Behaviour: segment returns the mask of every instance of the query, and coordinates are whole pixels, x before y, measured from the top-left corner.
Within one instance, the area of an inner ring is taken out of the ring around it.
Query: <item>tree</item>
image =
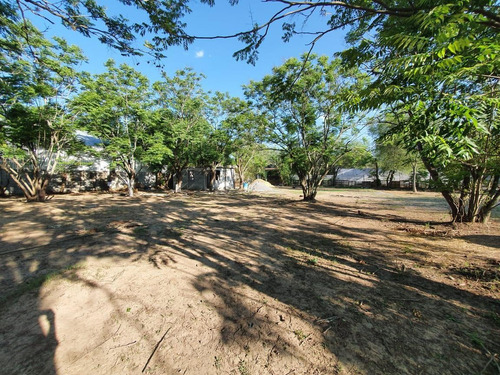
[[[165,0],[159,1],[121,0],[113,2],[94,0],[65,0],[54,2],[39,0],[6,0],[0,4],[0,11],[4,17],[12,19],[21,19],[26,22],[29,17],[40,17],[51,23],[59,22],[68,29],[79,33],[87,37],[94,37],[102,43],[118,50],[124,55],[151,55],[159,63],[167,48],[174,45],[181,45],[187,48],[194,38],[186,34],[184,30],[186,26],[182,18],[191,11],[188,5],[190,0]],[[133,7],[136,17],[131,21],[122,14],[126,12],[125,7]],[[201,0],[202,3],[213,5],[214,0]],[[141,39],[142,46],[137,44],[138,35]]]
[[[377,32],[371,40],[353,36],[354,47],[342,55],[353,64],[364,64],[376,77],[366,92],[364,104],[373,108],[383,108],[384,112],[395,114],[397,121],[389,132],[397,135],[408,152],[417,152],[428,171],[435,188],[439,190],[450,207],[452,220],[462,222],[486,222],[500,197],[499,172],[499,122],[497,114],[499,103],[497,87],[499,78],[500,62],[497,57],[500,52],[500,37],[498,31],[498,13],[492,2],[484,1],[480,2],[465,1],[454,4],[433,3],[431,9],[422,9],[404,19],[388,19],[379,24]]]
[[[166,146],[171,152],[162,160],[176,178],[175,191],[180,193],[182,186],[183,171],[190,165],[196,164],[197,151],[199,151],[209,127],[205,114],[207,98],[199,83],[204,77],[187,68],[177,71],[174,77],[169,77],[164,74],[164,81],[153,83],[156,99],[156,104],[158,108],[158,127],[163,132]]]
[[[199,166],[205,167],[209,169],[209,182],[208,187],[210,191],[214,191],[216,178],[216,168],[222,165],[228,165],[230,162],[231,142],[230,136],[226,128],[222,125],[228,115],[228,107],[233,99],[226,94],[216,92],[214,96],[207,102],[207,116],[208,125],[207,132],[199,146],[195,163]]]
[[[416,19],[422,19],[429,15],[436,19],[443,17],[459,17],[474,23],[480,23],[485,27],[494,30],[500,29],[500,20],[497,1],[493,0],[465,0],[454,2],[446,0],[409,0],[399,1],[359,0],[337,1],[321,1],[267,0],[266,2],[276,10],[264,21],[256,24],[249,30],[242,30],[231,35],[203,37],[200,39],[238,38],[245,46],[234,53],[235,58],[253,64],[257,61],[260,47],[269,34],[270,29],[277,23],[281,23],[283,32],[282,41],[287,42],[296,35],[302,35],[311,36],[310,53],[314,48],[316,43],[327,34],[339,29],[350,28],[347,38],[348,42],[361,45],[370,43],[364,38],[370,34],[376,34],[385,27],[391,27],[396,23],[404,24],[407,20]],[[325,23],[324,29],[308,29],[308,21],[312,20],[315,16]],[[300,21],[298,26],[296,21],[297,17]],[[230,0],[231,4],[238,3]]]
[[[267,76],[260,82],[252,82],[247,88],[247,94],[259,108],[268,112],[272,117],[268,140],[283,151],[291,163],[292,171],[297,174],[303,193],[304,201],[315,201],[317,189],[332,166],[349,150],[348,145],[352,138],[356,122],[343,107],[346,100],[355,100],[355,91],[363,83],[363,77],[354,70],[344,70],[339,60],[329,62],[327,57],[317,57],[313,56],[308,59],[305,55],[301,60],[292,58],[288,60],[282,66],[273,68],[273,75]]]
[[[245,47],[235,53],[236,58],[255,63],[259,48],[273,23],[282,22],[285,42],[298,33],[313,35],[311,51],[317,40],[332,31],[347,26],[351,27],[346,40],[354,46],[343,54],[344,59],[355,66],[362,66],[375,77],[374,83],[365,93],[364,107],[388,109],[394,105],[405,112],[407,123],[392,131],[402,133],[407,151],[418,152],[434,183],[449,205],[453,221],[475,221],[486,222],[500,198],[500,188],[498,174],[498,95],[500,39],[500,18],[498,2],[494,0],[466,0],[451,2],[444,0],[369,1],[361,0],[322,2],[270,0],[283,6],[265,22],[247,31],[233,34],[245,43]],[[318,30],[297,29],[292,17],[302,14],[308,21],[315,12],[324,16],[331,14],[324,29]]]
[[[292,171],[291,162],[285,153],[281,152],[278,150],[272,150],[268,156],[269,157],[263,160],[269,160],[269,164],[273,165],[277,168],[280,180],[282,181],[284,185],[293,186],[293,177],[294,173]]]
[[[332,176],[332,186],[336,186],[335,185],[337,178],[338,172],[343,168],[364,168],[373,161],[373,157],[370,151],[369,151],[367,142],[364,139],[362,142],[358,141],[353,141],[349,146],[349,151],[344,154],[336,163],[332,165],[329,172]]]
[[[23,192],[28,201],[45,201],[47,197],[46,191],[52,176],[55,172],[62,156],[78,150],[73,117],[66,108],[66,99],[75,92],[78,74],[74,67],[85,58],[78,47],[68,45],[63,39],[55,38],[53,43],[46,40],[34,26],[26,22],[21,24],[10,23],[9,27],[1,29],[0,52],[1,77],[0,94],[1,113],[0,118],[0,168],[7,172]]]
[[[82,79],[82,91],[72,102],[72,108],[78,115],[80,124],[93,134],[102,140],[102,155],[111,158],[113,166],[117,166],[124,172],[126,176],[119,175],[127,186],[129,197],[134,195],[135,182],[140,162],[151,162],[160,160],[170,151],[164,145],[164,135],[158,132],[151,132],[152,122],[152,107],[150,87],[147,78],[127,65],[123,64],[117,67],[113,60],[108,60],[105,64],[107,72]]]
[[[500,122],[497,116],[499,104],[497,99],[482,98],[474,103],[464,100],[462,109],[444,100],[430,100],[420,103],[417,107],[409,106],[412,115],[404,125],[394,130],[403,136],[404,145],[409,150],[417,150],[431,178],[434,188],[439,190],[449,205],[453,221],[462,222],[487,222],[493,209],[498,203],[500,195]],[[463,113],[473,109],[470,114]],[[422,105],[430,106],[424,109]]]
[[[250,106],[248,102],[238,98],[232,98],[225,102],[226,117],[222,123],[222,127],[229,136],[230,140],[230,149],[229,151],[239,177],[239,187],[241,190],[243,182],[255,176],[257,172],[265,167],[266,159],[262,157],[266,147],[262,143],[265,125],[267,124],[266,116],[256,111]]]
[[[164,0],[160,1],[122,0],[116,1],[114,5],[133,7],[138,16],[135,22],[128,20],[119,12],[119,8],[109,6],[109,2],[100,1],[66,0],[51,2],[39,0],[13,0],[2,3],[2,10],[5,17],[16,17],[18,13],[24,19],[30,14],[41,17],[51,22],[59,21],[68,28],[87,36],[95,36],[99,41],[119,50],[124,54],[139,54],[148,53],[160,58],[168,47],[174,45],[182,45],[186,48],[194,39],[219,39],[238,38],[245,46],[234,53],[235,57],[255,64],[259,49],[275,23],[280,23],[284,32],[283,41],[289,41],[294,35],[301,34],[312,36],[311,51],[319,39],[333,31],[348,26],[352,27],[351,39],[356,39],[373,30],[377,30],[393,20],[404,20],[433,12],[436,7],[449,6],[452,14],[462,14],[478,19],[488,27],[495,29],[500,29],[500,20],[495,0],[463,0],[455,3],[443,0],[391,1],[366,0],[330,1],[316,1],[270,0],[266,1],[274,11],[270,13],[268,19],[256,24],[248,30],[241,30],[233,34],[204,36],[186,34],[184,16],[190,13],[189,0]],[[307,22],[315,16],[325,22],[325,27],[320,30],[307,30]],[[134,47],[136,36],[148,37],[142,48]],[[215,0],[200,0],[210,6],[215,5]],[[226,0],[232,5],[236,5],[239,0]],[[297,16],[302,16],[299,28],[296,22]]]
[[[411,173],[412,188],[413,192],[417,193],[417,180],[419,175],[426,174],[425,168],[420,160],[420,154],[415,150],[409,150],[404,147],[402,137],[398,134],[390,134],[390,129],[396,125],[399,117],[393,114],[389,114],[371,127],[370,131],[375,140],[375,146],[373,158],[373,162],[376,163],[376,170],[387,174],[386,185],[389,186],[393,179],[395,172],[398,171]]]

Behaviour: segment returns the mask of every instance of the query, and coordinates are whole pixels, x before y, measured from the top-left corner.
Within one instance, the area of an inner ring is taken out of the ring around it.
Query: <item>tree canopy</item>
[[[46,189],[62,157],[76,150],[78,146],[74,131],[75,127],[74,117],[67,111],[66,102],[69,97],[76,92],[79,74],[75,67],[84,57],[78,47],[68,45],[65,40],[56,37],[53,42],[46,40],[41,33],[29,23],[11,23],[8,32],[3,32],[0,41],[0,161],[0,168],[7,172],[23,192],[28,201],[44,201],[46,197]]]
[[[498,95],[500,38],[493,11],[499,8],[494,2],[476,2],[462,1],[451,4],[434,3],[431,9],[422,8],[419,12],[404,18],[389,18],[381,23],[373,36],[351,32],[353,47],[342,53],[345,61],[354,65],[362,65],[373,77],[372,83],[362,95],[361,107],[376,108],[396,119],[387,132],[399,135],[400,143],[410,153],[418,152],[432,179],[435,187],[441,191],[449,206],[454,221],[486,221],[500,196],[498,161],[499,156]]]
[[[114,2],[94,0],[90,1],[80,0],[65,0],[54,2],[39,0],[7,0],[0,3],[0,12],[5,19],[21,20],[25,22],[30,16],[38,16],[52,23],[60,23],[69,29],[88,37],[95,37],[102,43],[118,50],[125,55],[139,55],[148,54],[158,59],[164,57],[164,50],[173,45],[182,45],[186,47],[194,39],[185,33],[186,25],[183,21],[183,17],[192,11],[189,7],[189,0],[170,0],[154,1],[132,0],[119,0]],[[126,7],[133,8],[138,17],[133,20],[127,19],[123,14]],[[213,0],[200,0],[204,4],[213,5]],[[137,45],[137,38],[140,37],[142,45]]]
[[[124,64],[117,66],[113,60],[108,60],[106,64],[107,72],[82,79],[83,88],[80,94],[72,100],[72,110],[77,114],[80,125],[101,139],[101,145],[103,153],[110,158],[115,165],[124,171],[126,175],[124,181],[128,187],[129,195],[133,197],[136,175],[140,167],[139,162],[147,160],[153,162],[162,159],[169,151],[163,144],[163,135],[151,131],[152,118],[151,111],[153,105],[149,82],[147,78],[132,68]]]
[[[355,100],[356,92],[364,82],[364,76],[358,73],[356,69],[344,69],[339,60],[329,61],[327,57],[304,57],[300,60],[294,58],[287,60],[282,66],[273,68],[273,74],[265,77],[259,82],[252,82],[246,89],[246,95],[254,101],[254,105],[262,111],[267,112],[269,117],[268,140],[286,154],[291,164],[291,168],[298,176],[304,195],[304,200],[314,200],[319,186],[333,164],[349,151],[348,146],[352,136],[356,121],[345,108],[344,101]]]
[[[187,67],[186,69],[177,71],[173,77],[163,75],[164,80],[153,84],[158,110],[158,126],[165,136],[166,145],[172,152],[165,157],[164,164],[168,166],[176,179],[175,191],[180,192],[182,185],[183,171],[189,166],[196,163],[197,154],[208,130],[209,126],[205,114],[208,96],[202,89],[200,82],[204,77]]]

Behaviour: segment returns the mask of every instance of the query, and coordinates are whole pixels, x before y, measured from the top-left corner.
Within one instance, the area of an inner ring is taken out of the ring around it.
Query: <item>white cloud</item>
[[[196,58],[203,58],[204,56],[204,51],[202,50],[198,51],[196,53]]]

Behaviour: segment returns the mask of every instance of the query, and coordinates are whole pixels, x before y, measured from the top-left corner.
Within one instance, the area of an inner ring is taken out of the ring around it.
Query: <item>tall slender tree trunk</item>
[[[157,189],[161,188],[163,183],[163,179],[164,177],[162,172],[161,171],[157,171],[156,173],[155,171],[155,188]]]
[[[237,171],[239,178],[239,187],[237,187],[241,190],[243,187],[244,179],[244,175],[243,168],[241,164],[242,163],[237,163],[236,166]]]
[[[394,178],[395,170],[390,170],[386,179],[386,183],[388,189]]]
[[[176,193],[180,193],[182,189],[182,178],[183,180],[182,170],[178,171],[175,172],[176,181],[174,191]]]
[[[416,163],[413,163],[412,168],[412,191],[413,193],[417,193],[417,167]]]
[[[376,160],[375,162],[375,186],[376,188],[380,188],[382,184],[380,178],[378,162]]]
[[[491,180],[489,188],[487,194],[487,199],[484,203],[479,212],[478,216],[481,223],[486,223],[490,220],[492,210],[499,204],[500,198],[500,175],[494,175]]]
[[[136,176],[135,172],[132,172],[127,174],[127,181],[128,195],[129,197],[133,197],[134,196],[135,180]]]
[[[331,186],[334,187],[335,187],[339,170],[340,170],[340,167],[335,167],[333,168],[332,169],[332,179]]]
[[[442,189],[442,182],[440,178],[439,174],[435,166],[431,162],[424,154],[422,151],[422,145],[418,143],[417,148],[419,152],[423,163],[426,168],[427,169],[432,180],[440,189],[441,194],[448,204],[449,208],[450,207],[452,219],[453,223],[459,219],[459,208],[457,203],[453,197],[452,192],[447,189]]]
[[[209,189],[212,193],[215,189],[216,173],[216,166],[210,166],[210,170],[209,172],[210,174]]]

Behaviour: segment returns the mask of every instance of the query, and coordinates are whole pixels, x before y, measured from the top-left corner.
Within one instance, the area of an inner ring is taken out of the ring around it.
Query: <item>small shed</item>
[[[182,189],[191,190],[208,190],[210,182],[210,173],[208,169],[204,168],[187,168],[183,174]],[[233,167],[218,167],[216,170],[216,174],[214,186],[214,190],[229,190],[235,188],[235,172]]]

